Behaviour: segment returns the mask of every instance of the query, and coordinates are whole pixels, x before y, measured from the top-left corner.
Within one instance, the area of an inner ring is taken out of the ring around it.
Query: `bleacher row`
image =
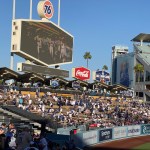
[[[36,121],[38,117],[37,116],[43,116],[38,119],[41,120],[43,119],[41,118],[52,120],[50,121],[54,122],[54,120],[56,124],[54,126],[57,124],[57,127],[64,127],[68,126],[68,121],[64,120],[64,121],[57,119],[59,120],[56,120],[52,118],[53,112],[56,112],[59,114],[63,114],[64,116],[68,116],[68,112],[72,110],[73,110],[77,111],[78,107],[78,106],[65,105],[61,106],[62,110],[60,113],[59,110],[58,102],[56,102],[53,98],[50,102],[48,99],[44,99],[45,109],[44,111],[46,112],[44,115],[42,111],[40,112],[36,110],[32,109],[31,109],[27,111],[25,116],[31,116],[31,112],[32,114],[36,114],[36,116],[34,116],[32,116],[32,120]],[[79,125],[89,123],[87,124],[92,124],[91,113],[87,113],[84,111],[79,113],[77,114],[79,115],[72,115],[73,123]],[[123,99],[117,100],[117,97],[111,97],[111,104],[109,105],[111,108],[111,110],[107,111],[108,114],[113,112],[116,105],[120,105],[119,106],[122,111],[126,111],[125,110],[128,105],[128,103],[127,101],[123,101]],[[1,105],[10,105],[14,105],[14,101],[11,97],[10,99],[10,93],[8,93],[8,95],[4,97],[5,98],[0,100]],[[35,106],[33,107],[38,107],[39,105],[39,103],[35,97],[35,93],[32,92],[31,97],[32,101],[33,99],[32,104]],[[100,100],[101,102],[106,103],[108,102],[106,101],[110,101],[110,98],[101,97]],[[54,111],[52,112],[48,112],[49,109],[51,109],[51,106],[48,104],[51,102],[52,102]],[[106,116],[105,115],[105,111],[103,112],[98,112],[95,114],[100,115]],[[110,119],[105,119],[103,117],[102,121],[106,122],[112,120]],[[24,105],[26,105],[28,104],[28,100],[24,100]],[[26,95],[27,93],[27,92],[22,92],[22,95]],[[45,94],[43,93],[39,95],[41,97]],[[22,113],[23,116],[23,112],[21,109],[20,115]],[[92,98],[93,101],[96,99]],[[30,111],[30,114],[27,113],[29,113],[28,111]],[[10,111],[13,111],[14,107],[13,109]],[[17,111],[14,113],[18,113]],[[7,106],[8,109],[9,106]],[[18,94],[17,92],[16,94]],[[73,100],[72,98],[71,100]],[[4,109],[4,106],[3,107]]]

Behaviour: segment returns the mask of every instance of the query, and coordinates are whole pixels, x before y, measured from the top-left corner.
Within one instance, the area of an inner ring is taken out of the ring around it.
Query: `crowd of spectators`
[[[46,134],[41,134],[39,135],[34,133],[34,131],[32,130],[27,126],[20,129],[21,128],[16,128],[14,123],[10,123],[7,125],[4,123],[2,123],[0,127],[0,149],[7,150],[73,150],[75,149],[75,145],[73,140],[69,141],[66,141],[62,144],[56,143],[58,142],[51,141],[46,138]]]
[[[35,95],[31,95],[30,92],[23,94],[16,91],[11,90],[8,92],[6,92],[0,95],[0,99],[3,100],[3,104],[11,104],[16,106],[21,109],[42,115],[44,117],[52,118],[61,124],[66,126],[79,125],[83,124],[96,123],[100,127],[109,127],[140,124],[145,124],[149,123],[150,111],[150,104],[148,103],[141,102],[137,100],[133,100],[132,98],[120,97],[98,97],[94,98],[89,96],[82,95],[75,99],[59,96],[55,93],[53,94],[49,92],[40,95],[40,93],[36,91]]]
[[[89,128],[92,127],[92,123],[97,125],[93,127],[102,128],[108,128],[118,126],[133,125],[142,124],[146,124],[150,123],[150,104],[142,101],[136,100],[131,97],[130,98],[122,97],[93,97],[86,95],[81,95],[76,98],[71,98],[59,96],[55,93],[46,92],[41,95],[38,91],[34,95],[29,92],[24,94],[15,90],[15,91],[11,89],[0,94],[0,100],[1,104],[6,105],[14,105],[19,108],[42,116],[56,120],[59,125],[64,127],[71,126],[85,125]],[[58,148],[60,144],[49,144]],[[27,143],[28,147],[34,143]],[[6,125],[2,124],[1,130]],[[4,131],[7,137],[6,131],[6,127]],[[19,144],[15,146],[19,147]],[[30,142],[32,141],[30,138]],[[0,129],[0,135],[1,131]],[[26,132],[28,131],[23,131]],[[64,148],[65,150],[65,145]]]

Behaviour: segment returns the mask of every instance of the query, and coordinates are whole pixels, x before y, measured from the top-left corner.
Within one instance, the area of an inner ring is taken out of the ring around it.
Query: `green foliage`
[[[91,52],[85,52],[84,57],[83,55],[84,59],[91,59],[92,57],[90,53]]]
[[[84,56],[83,56],[85,60],[86,58],[87,62],[87,69],[88,67],[88,60],[91,59],[92,57],[90,53],[91,52],[85,52]]]
[[[1,86],[3,82],[3,81],[1,78],[0,83]]]
[[[139,64],[136,64],[136,66],[134,66],[134,69],[135,73],[142,72],[144,72],[144,68],[143,65]]]
[[[144,66],[140,64],[136,64],[134,67],[135,74],[137,75],[138,81],[139,83],[140,80],[140,76],[142,72],[143,74],[144,70]]]
[[[108,69],[107,65],[104,65],[102,69],[104,70],[108,70]]]

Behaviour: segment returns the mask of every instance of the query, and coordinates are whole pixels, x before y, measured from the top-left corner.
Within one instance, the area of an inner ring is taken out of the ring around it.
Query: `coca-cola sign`
[[[79,68],[73,68],[72,74],[73,72],[73,77],[77,78],[81,80],[89,80],[90,78],[90,70],[86,68],[82,67],[77,67]]]

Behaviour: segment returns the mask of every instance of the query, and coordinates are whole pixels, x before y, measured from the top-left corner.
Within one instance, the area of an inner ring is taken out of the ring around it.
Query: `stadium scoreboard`
[[[33,62],[34,64],[48,66],[52,66],[62,64],[72,63],[73,51],[73,36],[63,29],[50,21],[40,20],[33,20],[17,19],[12,21],[12,29],[11,48],[11,52],[15,54]]]
[[[24,72],[31,72],[40,74],[44,75],[53,76],[58,76],[66,78],[70,77],[69,76],[69,71],[65,70],[58,69],[45,67],[46,66],[40,66],[31,64],[23,63],[17,63],[17,71]]]

